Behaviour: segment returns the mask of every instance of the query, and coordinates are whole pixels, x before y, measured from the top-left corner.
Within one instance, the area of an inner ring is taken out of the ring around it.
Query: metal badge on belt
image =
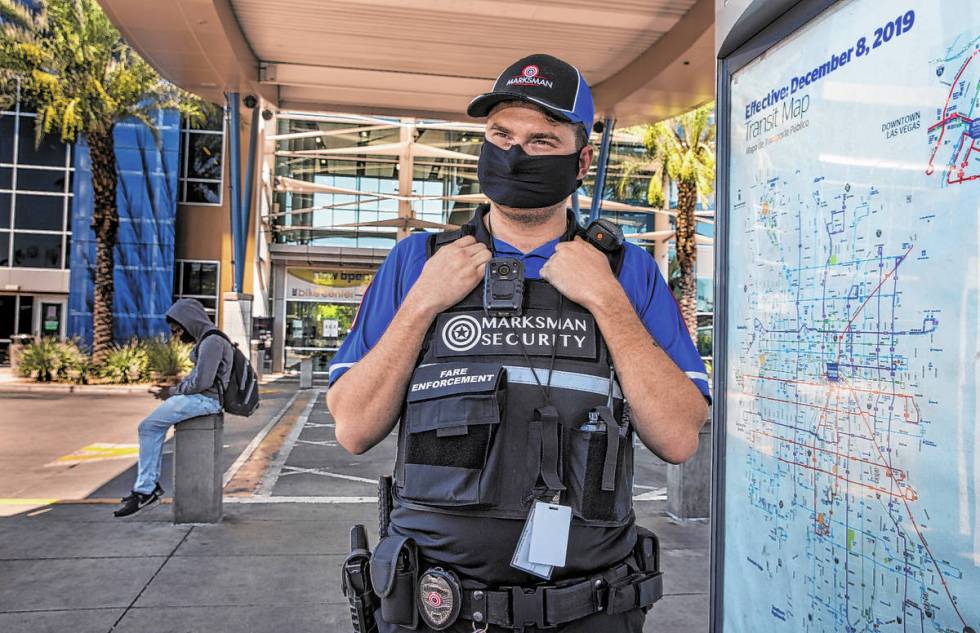
[[[420,578],[418,596],[420,614],[426,625],[435,630],[443,630],[452,625],[458,618],[461,607],[461,586],[457,576],[453,572],[437,567],[427,570]]]

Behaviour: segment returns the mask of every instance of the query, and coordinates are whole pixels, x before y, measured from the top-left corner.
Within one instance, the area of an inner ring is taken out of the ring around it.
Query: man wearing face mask
[[[390,518],[383,518],[382,538],[370,563],[371,579],[381,604],[375,615],[379,630],[528,631],[641,631],[647,608],[662,595],[656,538],[635,524],[632,506],[633,436],[668,462],[682,462],[694,453],[707,410],[708,386],[705,370],[668,288],[649,253],[630,243],[605,251],[586,240],[567,202],[589,169],[594,153],[588,141],[595,111],[587,83],[576,68],[549,55],[533,55],[515,62],[498,77],[491,91],[472,100],[467,114],[486,118],[486,137],[477,167],[482,192],[490,199],[459,232],[411,235],[392,250],[365,296],[351,332],[331,364],[328,406],[335,419],[338,442],[359,455],[384,439],[401,419]],[[493,276],[511,274],[502,286]]]
[[[131,494],[121,500],[121,505],[113,512],[116,517],[130,516],[156,503],[165,492],[159,483],[163,447],[168,429],[175,424],[194,417],[215,414],[222,411],[221,396],[222,390],[227,389],[232,369],[233,349],[229,341],[215,326],[199,301],[185,298],[177,300],[165,315],[173,338],[194,346],[191,352],[192,371],[175,386],[162,386],[152,393],[163,402],[138,425],[139,453],[137,478]]]

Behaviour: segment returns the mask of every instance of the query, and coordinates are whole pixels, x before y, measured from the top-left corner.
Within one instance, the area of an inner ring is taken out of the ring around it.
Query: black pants
[[[524,630],[528,633],[642,633],[645,615],[642,609],[638,608],[631,611],[614,615],[610,615],[603,613],[597,613],[554,628],[540,629],[529,627]],[[413,633],[411,629],[385,623],[381,618],[381,613],[379,608],[375,613],[379,633]],[[474,630],[474,623],[468,620],[460,619],[445,631],[455,633],[471,633],[475,630],[480,631],[483,627],[477,626]],[[513,629],[507,629],[496,626],[490,626],[486,631],[490,633],[512,633]],[[425,626],[420,620],[419,628],[415,629],[414,633],[437,633]]]

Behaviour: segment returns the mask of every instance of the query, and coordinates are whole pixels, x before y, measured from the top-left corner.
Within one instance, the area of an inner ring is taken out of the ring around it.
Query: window
[[[186,204],[209,205],[220,205],[222,201],[222,194],[224,127],[224,114],[222,110],[217,110],[198,128],[191,127],[185,119],[182,123],[182,160],[180,178],[180,202]]]
[[[35,145],[35,114],[22,111],[18,101],[13,111],[0,111],[0,267],[63,269],[68,267],[68,246],[70,239],[70,219],[74,170],[72,145],[61,142],[54,134],[44,137],[40,145]]]
[[[174,299],[185,298],[192,298],[201,302],[212,321],[216,322],[217,313],[219,282],[219,261],[177,260],[175,266]]]

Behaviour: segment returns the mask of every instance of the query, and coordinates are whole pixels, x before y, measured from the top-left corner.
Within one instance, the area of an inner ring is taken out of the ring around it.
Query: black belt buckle
[[[544,590],[538,587],[527,588],[519,587],[511,587],[511,603],[512,625],[518,631],[522,631],[525,626],[546,627],[544,603]]]

